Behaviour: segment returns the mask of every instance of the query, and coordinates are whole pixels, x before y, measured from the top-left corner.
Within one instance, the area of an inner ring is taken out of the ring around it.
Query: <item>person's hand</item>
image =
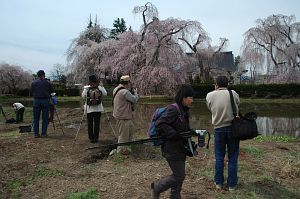
[[[137,88],[132,89],[134,90],[134,94],[137,95],[138,95]]]

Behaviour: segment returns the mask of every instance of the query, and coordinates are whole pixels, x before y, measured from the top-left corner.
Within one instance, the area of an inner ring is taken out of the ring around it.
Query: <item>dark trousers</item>
[[[87,114],[88,128],[88,134],[90,141],[94,142],[97,141],[98,141],[100,128],[100,122],[101,112],[92,112]]]
[[[215,159],[215,175],[214,179],[216,184],[221,185],[223,185],[224,181],[224,160],[227,150],[228,158],[228,172],[227,185],[230,187],[234,187],[237,185],[238,179],[238,167],[239,145],[239,141],[235,140],[231,138],[232,129],[231,125],[226,127],[216,128],[214,134]]]
[[[22,109],[21,107],[18,111],[17,109],[16,116],[16,122],[23,122],[23,115],[25,110],[24,106]]]
[[[49,99],[44,99],[34,98],[33,105],[33,109],[34,125],[34,133],[35,135],[39,135],[39,126],[40,114],[42,111],[42,135],[46,135],[47,133],[48,122],[49,108]]]
[[[171,199],[179,199],[181,198],[181,194],[180,194],[183,182],[185,178],[185,160],[167,160],[170,167],[172,171],[172,174],[168,176],[164,177],[158,181],[154,183],[154,189],[156,193],[160,193],[165,191],[171,188]]]

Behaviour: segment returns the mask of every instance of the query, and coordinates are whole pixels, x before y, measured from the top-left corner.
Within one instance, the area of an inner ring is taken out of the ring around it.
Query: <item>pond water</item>
[[[258,116],[256,121],[258,126],[259,133],[263,135],[286,135],[291,136],[296,138],[300,138],[300,105],[280,104],[243,104],[240,106],[242,113],[246,113],[252,111],[256,112]],[[193,103],[191,110],[190,124],[192,129],[206,129],[213,133],[213,128],[211,124],[211,114],[208,110],[204,101],[198,101]],[[162,107],[168,104],[161,103],[163,104],[148,105],[146,104],[138,106],[136,114],[137,116],[135,120],[136,122],[149,121],[152,114],[157,107]]]
[[[258,116],[256,121],[258,126],[259,133],[263,135],[286,135],[291,136],[296,138],[300,138],[300,104],[275,104],[269,103],[265,104],[245,103],[240,106],[242,113],[246,113],[252,111],[256,112]],[[191,113],[190,122],[191,128],[196,129],[206,129],[213,133],[213,128],[211,124],[211,115],[207,108],[204,100],[195,100],[191,108]],[[134,124],[135,123],[138,129],[138,130],[146,132],[148,127],[148,123],[150,120],[152,115],[156,108],[165,106],[169,103],[162,103],[150,104],[138,104],[136,107]],[[70,102],[59,102],[58,108],[63,107],[72,107],[76,108],[82,106],[82,102],[76,101]],[[32,106],[32,101],[24,101],[23,104],[28,107]],[[111,102],[104,102],[104,107],[111,107]],[[3,104],[3,106],[9,106],[8,102],[7,104]]]

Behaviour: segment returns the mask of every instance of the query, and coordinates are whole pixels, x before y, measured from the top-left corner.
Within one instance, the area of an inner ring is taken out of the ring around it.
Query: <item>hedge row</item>
[[[300,84],[263,84],[257,85],[243,84],[239,84],[237,85],[230,85],[229,88],[234,90],[238,93],[240,97],[249,98],[249,97],[256,98],[291,98],[300,97]],[[212,91],[214,90],[214,86],[210,84],[211,85],[203,84],[199,84],[197,85],[193,85],[196,94],[195,98],[205,98],[208,92]]]
[[[300,84],[262,84],[258,85],[242,84],[237,85],[230,85],[229,88],[235,90],[241,97],[248,98],[250,97],[255,98],[291,98],[300,97]],[[210,84],[198,84],[193,86],[195,93],[195,98],[205,98],[208,92],[214,91],[214,85]],[[81,93],[81,89],[71,88],[66,89],[55,89],[57,96],[79,96]],[[31,96],[29,89],[19,90],[18,95],[21,96]],[[111,95],[113,87],[111,86],[107,86],[106,89],[108,91],[108,95]]]
[[[81,91],[80,89],[72,88],[69,88],[65,89],[55,89],[55,92],[57,96],[79,96]],[[19,90],[17,93],[18,96],[32,96],[31,91],[30,93],[30,89],[22,89],[24,90]]]

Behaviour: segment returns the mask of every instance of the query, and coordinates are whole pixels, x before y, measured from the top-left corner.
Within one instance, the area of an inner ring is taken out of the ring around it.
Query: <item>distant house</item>
[[[237,68],[234,63],[234,56],[231,50],[226,52],[221,52],[216,55],[214,60],[213,61],[210,65],[216,69],[220,69],[220,71],[227,71],[234,72],[238,69]],[[189,66],[188,71],[189,76],[190,76],[194,79],[200,73],[199,68],[196,64],[194,64]],[[207,61],[208,60],[203,60],[203,64],[205,65],[208,64]],[[193,53],[186,53],[188,57],[189,56],[193,56]]]
[[[227,51],[229,52],[220,52],[220,54],[215,61],[215,63],[218,67],[227,70],[225,71],[229,71],[233,72],[236,71],[237,68],[234,63],[234,54],[233,56],[232,51]]]

